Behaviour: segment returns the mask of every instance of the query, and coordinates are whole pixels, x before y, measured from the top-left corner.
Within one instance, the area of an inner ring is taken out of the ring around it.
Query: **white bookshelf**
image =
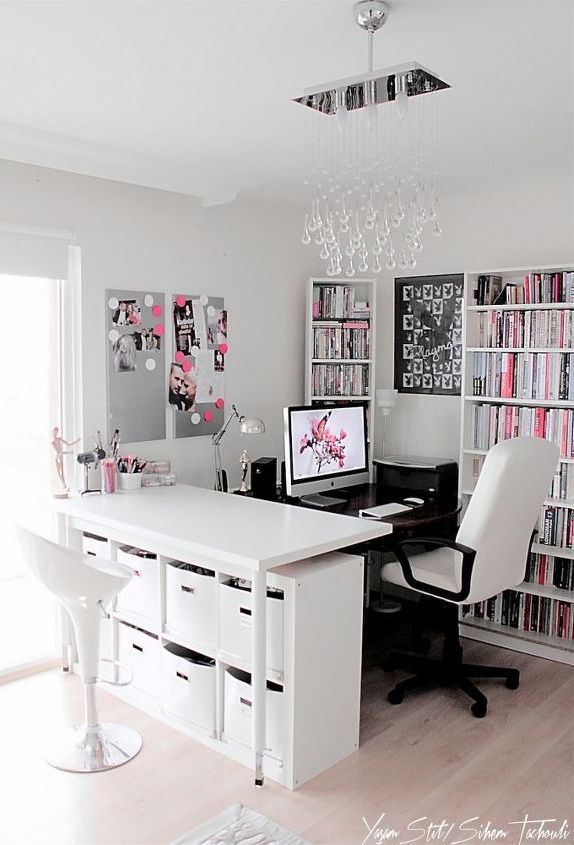
[[[474,356],[485,352],[534,353],[560,354],[574,351],[572,347],[560,348],[555,346],[537,347],[486,347],[480,345],[479,328],[480,315],[491,311],[566,311],[574,308],[574,303],[546,303],[495,305],[475,305],[473,296],[479,274],[502,276],[503,284],[521,284],[527,273],[573,272],[574,265],[560,265],[488,270],[465,274],[465,315],[463,323],[464,360],[463,365],[463,394],[461,400],[461,438],[459,472],[459,487],[465,508],[469,501],[487,451],[474,441],[474,417],[478,405],[519,406],[527,408],[574,409],[574,400],[562,400],[507,398],[473,395]],[[527,631],[474,616],[461,614],[461,636],[574,665],[574,641],[541,632]],[[570,613],[574,613],[574,590],[559,589],[551,584],[540,584],[525,582],[514,588],[517,593],[571,604]],[[564,548],[536,542],[531,546],[534,556],[546,555],[549,560],[560,558],[574,562],[574,548]],[[545,504],[571,509],[574,505],[572,500],[551,498],[550,493]],[[558,466],[574,473],[574,457],[567,455],[560,458]]]
[[[376,283],[374,279],[356,279],[310,278],[308,282],[306,302],[305,378],[305,403],[340,401],[360,401],[368,403],[368,423],[369,439],[372,444],[374,438],[376,334],[375,330],[376,312]],[[340,357],[319,357],[314,354],[315,329],[326,323],[334,323],[333,328],[355,322],[368,323],[368,355],[364,357],[351,358],[348,353]],[[328,366],[332,364],[339,365],[344,369],[357,365],[365,368],[367,390],[358,394],[349,393],[335,394],[313,391],[315,368]],[[344,313],[343,316],[314,318],[313,311],[314,292],[321,287],[325,288],[340,289],[350,288],[353,292],[355,302],[368,302],[368,316],[355,316],[351,313]]]

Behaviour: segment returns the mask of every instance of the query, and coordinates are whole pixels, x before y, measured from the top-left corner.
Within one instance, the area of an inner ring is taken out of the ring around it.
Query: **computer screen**
[[[366,403],[340,404],[291,407],[285,409],[285,453],[287,494],[300,495],[313,492],[321,492],[368,482],[367,418]]]

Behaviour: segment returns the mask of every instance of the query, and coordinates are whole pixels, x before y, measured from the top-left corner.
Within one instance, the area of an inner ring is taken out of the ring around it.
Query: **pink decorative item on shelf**
[[[117,470],[116,459],[112,458],[104,458],[101,463],[102,494],[111,494],[116,492],[117,480]]]

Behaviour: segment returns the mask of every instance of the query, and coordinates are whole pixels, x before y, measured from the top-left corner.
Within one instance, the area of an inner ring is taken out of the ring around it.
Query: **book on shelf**
[[[484,403],[475,405],[472,410],[472,448],[483,450],[487,450],[500,441],[519,436],[535,436],[544,437],[558,446],[562,458],[574,458],[574,410],[569,408],[541,408],[522,406],[504,406]]]
[[[474,396],[484,396],[500,398],[507,398],[567,401],[574,400],[574,364],[572,352],[551,353],[547,352],[508,352],[491,351],[473,353],[473,368],[472,391]]]
[[[569,641],[574,641],[574,609],[569,601],[511,590],[507,590],[502,593],[485,601],[463,606],[462,612],[463,620],[470,621],[474,618],[488,621],[498,625],[525,632],[532,632]]]
[[[355,318],[369,319],[370,315],[369,303],[365,300],[355,300],[356,289],[352,286],[317,284],[313,285],[312,320]]]
[[[476,286],[474,290],[474,301],[476,305],[485,306],[496,304],[517,304],[574,303],[574,272],[565,271],[540,273],[532,272],[525,275],[522,283],[511,281],[502,288],[502,277],[495,275],[478,275],[476,282]]]
[[[313,363],[312,368],[312,391],[314,396],[364,396],[369,394],[369,364],[331,363]]]
[[[559,547],[565,549],[572,549],[574,544],[574,510],[570,507],[561,507],[557,505],[544,505],[541,510],[538,523],[538,544]]]
[[[357,320],[332,324],[322,323],[313,325],[313,358],[342,359],[368,359],[370,354],[370,339],[369,322]]]
[[[562,310],[498,311],[482,312],[478,313],[477,330],[478,347],[495,349],[501,347],[526,348],[552,348],[571,349],[574,345],[574,309]]]
[[[542,553],[531,553],[528,560],[524,579],[524,583],[545,586],[551,586],[557,589],[573,592],[574,600],[574,560],[563,558]]]

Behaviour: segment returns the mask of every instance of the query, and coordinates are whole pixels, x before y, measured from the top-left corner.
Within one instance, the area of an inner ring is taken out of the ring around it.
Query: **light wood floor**
[[[574,806],[573,744],[574,673],[570,667],[469,642],[464,653],[468,661],[515,666],[523,671],[520,690],[510,693],[499,681],[481,684],[489,696],[489,715],[481,721],[471,717],[465,698],[451,691],[437,690],[410,697],[399,707],[390,707],[383,697],[393,681],[377,669],[367,671],[364,681],[362,743],[359,751],[294,793],[268,782],[262,791],[252,787],[250,771],[105,694],[101,694],[101,717],[133,726],[144,735],[144,749],[134,761],[116,770],[95,775],[74,775],[53,770],[42,761],[41,748],[56,726],[80,719],[80,681],[54,670],[0,686],[0,845],[160,845],[170,842],[238,800],[278,821],[316,845],[361,845],[367,834],[363,816],[373,825],[384,811],[386,825],[402,830],[405,841],[416,836],[405,831],[407,823],[422,816],[458,823],[475,815],[500,827],[527,814],[532,818],[568,818]],[[505,845],[519,843],[510,835]]]

